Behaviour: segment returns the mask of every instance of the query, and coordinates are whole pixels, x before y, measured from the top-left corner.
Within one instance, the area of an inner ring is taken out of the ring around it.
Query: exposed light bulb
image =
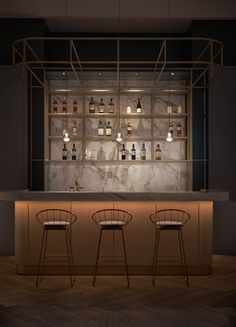
[[[65,131],[63,131],[63,141],[65,142],[69,142],[70,140],[69,133]]]
[[[171,142],[173,141],[172,133],[169,131],[167,134],[166,141]]]
[[[116,137],[116,141],[120,143],[121,141],[122,143],[123,138],[120,132],[118,132]]]

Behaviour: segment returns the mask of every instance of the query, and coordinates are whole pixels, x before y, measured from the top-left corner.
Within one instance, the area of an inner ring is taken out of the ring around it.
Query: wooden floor
[[[147,276],[131,276],[131,287],[127,288],[125,277],[98,276],[96,288],[92,288],[92,276],[78,276],[74,287],[70,289],[68,277],[64,276],[55,276],[45,277],[39,289],[35,288],[35,276],[29,276],[15,275],[14,258],[0,258],[0,326],[18,327],[59,326],[102,326],[106,327],[113,326],[124,327],[128,326],[161,327],[185,326],[214,327],[222,326],[226,327],[236,326],[236,256],[214,256],[213,274],[205,276],[195,276],[190,278],[190,287],[188,288],[181,277],[161,277],[156,288],[151,287],[151,278]]]

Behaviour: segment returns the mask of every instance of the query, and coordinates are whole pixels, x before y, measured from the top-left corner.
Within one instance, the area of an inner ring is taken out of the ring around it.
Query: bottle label
[[[77,127],[73,127],[72,132],[74,136],[77,136]]]
[[[105,107],[103,105],[99,105],[99,113],[104,113]]]
[[[95,105],[90,105],[89,110],[90,113],[95,113]]]
[[[104,129],[102,128],[98,128],[98,134],[99,136],[103,136],[104,134]]]
[[[106,128],[106,136],[111,136],[112,134],[111,128]]]

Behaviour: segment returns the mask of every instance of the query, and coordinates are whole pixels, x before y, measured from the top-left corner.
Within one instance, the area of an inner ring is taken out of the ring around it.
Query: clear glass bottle
[[[95,103],[93,97],[91,97],[89,104],[89,113],[95,113]]]
[[[128,137],[132,136],[132,126],[130,122],[128,122],[127,129],[127,135]]]
[[[63,160],[67,160],[68,152],[66,146],[65,142],[62,150],[62,158]]]
[[[76,160],[76,149],[75,144],[73,144],[72,149],[72,158],[71,156],[72,160]]]
[[[122,145],[121,154],[121,158],[122,160],[126,160],[126,153],[125,144]]]
[[[146,151],[145,144],[144,142],[141,150],[141,160],[146,160]]]
[[[138,103],[137,104],[136,111],[137,113],[141,113],[142,112],[142,108],[140,98],[138,98]]]
[[[104,127],[102,121],[100,120],[98,124],[98,136],[104,136]]]
[[[98,106],[98,112],[100,113],[104,113],[105,111],[105,105],[102,98],[101,98],[100,102]]]
[[[55,97],[54,96],[53,105],[53,113],[57,113],[58,111],[58,103]]]
[[[135,146],[136,145],[132,144],[131,155],[131,160],[136,160],[136,151]]]
[[[177,137],[181,137],[182,135],[182,126],[181,122],[178,122],[176,126],[176,129]]]
[[[78,128],[75,120],[73,123],[72,131],[72,135],[75,136],[79,135],[78,134]]]
[[[115,108],[113,101],[111,97],[109,104],[108,105],[108,113],[114,113],[114,106]]]
[[[161,149],[159,144],[157,144],[157,148],[155,150],[155,160],[161,160]]]
[[[106,136],[112,136],[112,128],[110,124],[110,121],[108,121],[106,127]]]
[[[73,112],[75,115],[78,111],[78,105],[76,97],[73,102]]]
[[[66,98],[64,98],[62,104],[62,111],[63,113],[67,113],[67,103]]]

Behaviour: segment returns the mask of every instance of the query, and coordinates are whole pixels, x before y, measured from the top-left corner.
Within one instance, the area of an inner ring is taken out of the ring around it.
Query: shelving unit
[[[180,191],[192,190],[193,180],[200,180],[205,188],[207,176],[207,91],[215,69],[222,65],[222,44],[215,40],[203,38],[158,38],[154,37],[120,38],[84,38],[30,38],[18,41],[14,44],[13,51],[14,69],[23,71],[24,77],[28,72],[29,79],[31,123],[31,144],[29,154],[31,189],[36,184],[34,170],[44,175],[44,190],[68,190],[77,176],[85,189],[95,191]],[[62,160],[62,133],[66,123],[71,128],[74,119],[78,126],[78,135],[71,140],[69,147],[75,142],[79,160]],[[97,106],[102,97],[107,107],[111,97],[115,105],[115,113],[90,114],[87,107],[92,96],[95,100]],[[115,142],[116,132],[122,132],[124,145],[130,151],[132,144],[135,144],[137,160],[120,160],[120,145]],[[113,128],[112,137],[97,137],[97,127],[99,119],[106,121],[110,120]],[[184,128],[181,137],[177,137],[175,130],[173,142],[166,142],[166,136],[170,119],[175,126],[179,120]],[[67,99],[68,114],[52,112],[52,103],[55,96],[61,108],[65,95]],[[139,160],[139,152],[144,141],[147,152],[147,160]],[[161,160],[155,160],[154,153],[156,144],[160,144],[162,155]],[[138,97],[141,98],[143,112],[138,115],[135,111]],[[133,128],[133,135],[129,138],[126,133],[126,125],[130,121]],[[78,103],[78,113],[72,113],[73,99],[76,98]],[[44,147],[37,140],[38,134],[44,141]],[[97,52],[98,44],[103,47],[103,53]],[[132,113],[127,114],[126,107],[132,106]],[[169,115],[167,106],[172,106],[173,112]],[[38,103],[40,97],[45,100]],[[33,110],[41,106],[40,110]]]

